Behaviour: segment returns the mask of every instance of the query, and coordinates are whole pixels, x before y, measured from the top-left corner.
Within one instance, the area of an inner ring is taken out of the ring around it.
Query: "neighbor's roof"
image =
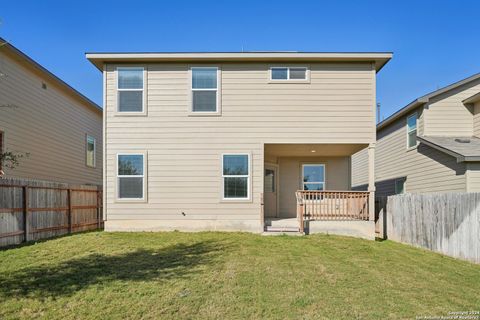
[[[480,101],[480,92],[476,94],[475,94],[472,96],[462,101],[462,103],[466,104],[475,103]]]
[[[480,161],[480,138],[474,137],[458,137],[436,136],[418,136],[417,138],[423,143],[431,147],[448,154],[453,156],[457,158],[457,162]]]
[[[462,80],[440,89],[427,94],[413,101],[412,102],[384,120],[377,125],[377,131],[383,128],[389,124],[423,104],[428,103],[430,99],[435,97],[446,92],[461,86],[475,80],[480,79],[480,72]]]
[[[165,62],[180,61],[197,62],[240,61],[281,62],[322,61],[332,61],[361,62],[370,61],[375,63],[375,67],[377,72],[392,58],[392,52],[294,52],[290,51],[256,52],[248,52],[155,52],[133,53],[86,53],[87,59],[95,65],[99,70],[103,70],[103,64],[109,63],[148,62]]]
[[[103,109],[94,102],[82,94],[58,77],[38,63],[4,39],[0,37],[0,51],[5,53],[11,56],[16,62],[21,63],[27,66],[32,70],[46,79],[57,85],[62,89],[68,94],[73,97],[81,101],[85,104],[91,107],[98,112],[103,113]]]

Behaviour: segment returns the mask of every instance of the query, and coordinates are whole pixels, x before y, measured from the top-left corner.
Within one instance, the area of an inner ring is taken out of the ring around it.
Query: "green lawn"
[[[114,233],[92,232],[55,239],[32,245],[0,251],[0,319],[36,318],[53,319],[180,319],[365,319],[406,318],[413,319],[417,316],[447,315],[452,311],[480,310],[480,266],[388,241],[376,242],[344,237],[320,235],[301,237],[264,237],[257,235],[238,233]]]

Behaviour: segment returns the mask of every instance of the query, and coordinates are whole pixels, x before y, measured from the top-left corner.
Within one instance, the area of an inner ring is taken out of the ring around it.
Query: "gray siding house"
[[[373,191],[361,193],[351,191],[350,156],[367,147],[371,149],[366,170],[373,188],[373,165],[375,134],[376,73],[391,59],[391,53],[330,53],[246,52],[242,53],[88,53],[87,57],[104,75],[105,135],[104,158],[104,209],[106,230],[235,230],[257,232],[314,229],[315,222],[326,230],[356,232],[374,237],[372,209]]]
[[[0,38],[0,153],[10,152],[17,155],[29,155],[20,159],[19,165],[12,169],[6,161],[0,163],[0,178],[20,178],[78,184],[102,185],[102,109],[97,105],[5,40]]]
[[[470,77],[421,97],[411,103],[377,125],[377,136],[375,162],[376,195],[389,195],[406,192],[412,193],[445,192],[480,192],[480,73]],[[352,188],[360,190],[365,189],[368,181],[364,171],[366,167],[367,151],[363,150],[352,156]]]

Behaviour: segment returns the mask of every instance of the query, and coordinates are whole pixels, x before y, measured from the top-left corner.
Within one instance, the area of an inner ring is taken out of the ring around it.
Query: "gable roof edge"
[[[423,104],[427,103],[433,98],[439,95],[461,86],[465,84],[475,80],[480,79],[480,73],[476,73],[476,74],[439,89],[429,93],[416,99],[390,116],[386,119],[377,124],[377,131],[382,129],[404,115]]]

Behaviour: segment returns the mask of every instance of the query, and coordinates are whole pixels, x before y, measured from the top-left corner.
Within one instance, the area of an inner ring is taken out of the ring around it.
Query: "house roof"
[[[429,93],[421,97],[416,99],[387,118],[378,124],[377,125],[377,131],[383,128],[399,118],[412,111],[418,107],[424,104],[429,102],[429,100],[439,95],[461,86],[475,80],[480,79],[480,72],[469,77],[437,90]]]
[[[461,162],[480,161],[480,138],[474,137],[458,137],[436,136],[418,136],[417,138],[423,143],[431,147],[448,154],[453,156],[457,158],[457,162]]]
[[[66,93],[76,99],[82,102],[86,105],[98,112],[103,114],[103,109],[94,102],[85,96],[58,77],[38,63],[14,46],[4,39],[0,37],[0,51],[5,53],[11,57],[17,62],[22,64],[26,66],[33,71],[47,80],[49,80],[56,85]]]
[[[479,93],[475,94],[468,98],[462,101],[462,103],[466,104],[475,103],[480,101],[480,91]]]
[[[361,62],[370,61],[374,63],[377,73],[392,57],[392,52],[299,52],[285,51],[263,52],[257,52],[148,52],[134,53],[130,52],[116,53],[111,53],[107,52],[101,53],[86,53],[86,58],[102,72],[104,63],[153,62],[160,62],[183,61],[193,62],[244,61],[284,62],[319,61],[332,61]]]

